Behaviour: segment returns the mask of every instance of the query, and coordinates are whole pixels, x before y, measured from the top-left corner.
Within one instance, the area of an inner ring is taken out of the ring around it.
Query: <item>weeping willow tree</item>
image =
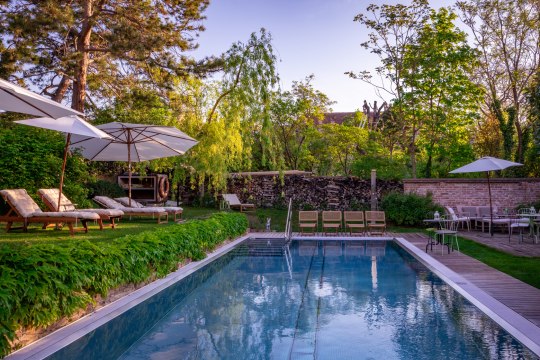
[[[177,179],[189,177],[193,186],[198,186],[203,195],[206,187],[213,192],[225,189],[229,172],[251,169],[253,165],[252,158],[254,146],[262,147],[262,156],[260,161],[274,166],[278,161],[274,151],[269,111],[272,95],[279,80],[276,68],[276,57],[273,52],[270,35],[262,28],[259,33],[253,33],[247,42],[237,42],[222,56],[223,64],[222,79],[207,83],[193,83],[183,87],[179,93],[189,93],[192,100],[192,110],[182,112],[179,119],[180,126],[201,142],[191,150],[187,156],[178,159]]]

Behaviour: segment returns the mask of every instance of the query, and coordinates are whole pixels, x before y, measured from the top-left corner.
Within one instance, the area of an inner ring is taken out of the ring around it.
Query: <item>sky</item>
[[[361,43],[367,40],[368,31],[353,20],[356,15],[363,12],[370,3],[387,4],[403,3],[410,4],[409,0],[396,1],[368,0],[210,0],[210,4],[205,13],[206,19],[203,23],[206,29],[198,38],[199,48],[192,54],[197,58],[212,55],[218,55],[229,49],[232,44],[239,41],[246,42],[251,34],[264,27],[272,36],[274,49],[278,60],[277,68],[280,76],[280,88],[289,91],[293,81],[300,81],[312,74],[316,77],[312,83],[314,88],[324,93],[335,103],[332,107],[333,112],[347,112],[361,109],[364,99],[371,103],[375,100],[381,103],[372,86],[351,78],[343,73],[350,71],[373,70],[379,63],[379,57],[360,47]],[[453,4],[453,0],[429,0],[432,7],[448,6]]]

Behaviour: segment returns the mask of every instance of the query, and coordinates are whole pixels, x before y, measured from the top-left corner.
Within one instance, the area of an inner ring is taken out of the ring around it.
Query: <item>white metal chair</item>
[[[437,240],[441,245],[441,253],[443,253],[444,246],[447,246],[448,250],[448,253],[450,253],[450,249],[454,250],[454,242],[458,252],[459,252],[458,233],[457,229],[459,222],[453,219],[449,219],[442,217],[439,223],[439,229],[435,231],[435,236]],[[449,240],[446,239],[448,236]]]
[[[462,228],[464,228],[464,224],[468,225],[467,226],[468,231],[470,231],[470,218],[465,216],[459,217],[455,212],[452,207],[450,207],[446,206],[445,209],[447,213],[449,219],[457,222],[457,225],[462,224]]]

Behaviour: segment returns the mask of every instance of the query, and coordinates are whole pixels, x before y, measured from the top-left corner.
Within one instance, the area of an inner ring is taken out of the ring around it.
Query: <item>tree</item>
[[[362,47],[379,56],[382,64],[376,70],[381,82],[376,82],[369,71],[361,71],[360,73],[348,72],[349,76],[363,81],[375,87],[377,94],[385,93],[393,98],[391,105],[394,123],[401,123],[403,127],[403,138],[407,141],[405,145],[409,154],[413,177],[416,177],[416,146],[421,124],[417,113],[410,110],[411,102],[405,99],[406,86],[404,76],[406,69],[404,65],[405,57],[408,47],[415,42],[418,33],[423,25],[427,21],[429,14],[429,5],[427,0],[413,0],[410,6],[406,6],[401,4],[380,6],[372,4],[367,7],[367,14],[359,14],[354,19],[371,31],[369,35],[369,40],[361,44]]]
[[[347,176],[351,176],[351,167],[355,160],[360,154],[365,153],[368,137],[368,130],[359,127],[335,124],[326,124],[322,126],[321,130],[326,152],[332,160],[333,168],[332,174],[338,174]]]
[[[484,113],[493,113],[499,120],[501,125],[500,129],[505,139],[511,136],[507,124],[503,121],[505,117],[511,118],[516,134],[517,140],[514,151],[514,157],[516,161],[522,162],[525,148],[524,135],[527,125],[527,109],[525,97],[525,93],[539,65],[540,57],[540,3],[535,0],[517,0],[513,1],[493,0],[470,0],[457,2],[457,7],[461,10],[463,22],[470,28],[474,38],[475,45],[481,52],[481,66],[477,74],[477,81],[486,87],[486,103],[483,109]],[[506,141],[507,147],[510,142]]]
[[[403,78],[407,88],[404,92],[404,99],[407,104],[415,104],[415,107],[409,105],[421,120],[416,124],[421,132],[419,141],[427,157],[424,176],[428,178],[432,176],[432,169],[434,157],[438,154],[444,156],[445,160],[451,160],[448,156],[453,148],[460,147],[460,143],[468,143],[468,128],[477,116],[477,105],[481,99],[481,89],[470,79],[470,75],[474,70],[477,64],[477,53],[466,42],[466,34],[457,28],[452,22],[458,17],[446,8],[442,8],[438,11],[432,10],[429,19],[420,29],[414,42],[406,47],[404,62],[405,68]]]
[[[316,135],[317,129],[317,125],[323,121],[325,112],[328,112],[332,103],[325,94],[313,88],[312,83],[314,76],[310,75],[302,81],[295,81],[293,82],[291,91],[276,94],[275,100],[271,106],[271,119],[277,141],[280,145],[283,156],[286,169],[305,169],[312,166],[314,159],[310,158],[310,153],[309,146],[312,139]]]
[[[199,31],[204,29],[201,23],[203,19],[202,13],[208,4],[208,0],[156,0],[151,2],[140,0],[63,0],[53,1],[31,0],[13,0],[3,2],[0,14],[0,32],[2,36],[4,49],[0,63],[0,73],[13,73],[30,80],[56,101],[61,101],[67,94],[71,93],[71,107],[83,111],[87,101],[98,106],[102,99],[116,93],[128,84],[138,83],[147,85],[169,83],[176,76],[181,76],[203,70],[202,66],[185,57],[182,53],[195,47],[194,39]],[[94,98],[88,94],[96,94]]]

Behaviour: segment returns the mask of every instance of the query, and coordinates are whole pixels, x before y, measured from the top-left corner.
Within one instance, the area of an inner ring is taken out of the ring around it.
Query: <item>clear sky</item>
[[[343,73],[347,71],[372,70],[379,64],[376,56],[361,48],[359,44],[367,39],[367,32],[359,23],[353,21],[355,15],[364,11],[370,3],[380,3],[394,4],[398,2],[408,4],[408,0],[397,1],[367,0],[210,0],[210,4],[205,13],[207,18],[204,24],[207,30],[201,34],[198,40],[199,48],[194,55],[198,57],[209,55],[219,55],[228,49],[232,43],[239,41],[246,42],[252,32],[256,32],[263,27],[271,33],[278,61],[278,70],[281,80],[281,89],[289,90],[293,81],[300,80],[311,74],[315,74],[314,87],[336,102],[332,107],[333,111],[354,111],[361,108],[364,100],[371,102],[378,99],[372,87],[358,80],[351,79]],[[449,0],[429,0],[433,7],[452,5],[454,1]]]

